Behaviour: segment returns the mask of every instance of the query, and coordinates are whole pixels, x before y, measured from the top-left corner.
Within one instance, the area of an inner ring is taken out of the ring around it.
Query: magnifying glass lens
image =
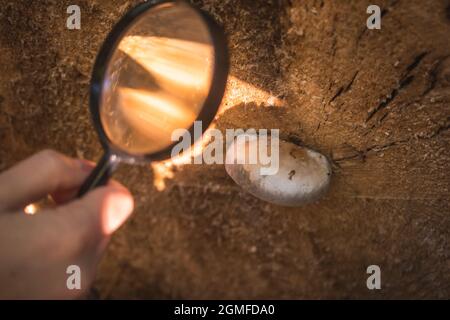
[[[116,24],[106,40],[100,51],[95,64],[91,84],[91,95],[90,106],[94,121],[105,152],[98,162],[96,167],[80,188],[78,194],[78,198],[97,187],[106,184],[119,162],[142,163],[170,158],[172,147],[179,142],[172,140],[172,136],[177,139],[184,134],[176,129],[187,129],[191,134],[195,120],[201,121],[204,131],[214,118],[224,94],[229,67],[225,34],[210,16],[182,0],[167,1],[161,0],[141,3],[131,10]]]
[[[190,128],[202,109],[211,87],[214,65],[214,49],[210,32],[204,20],[199,17],[199,13],[187,4],[179,2],[161,4],[144,13],[124,32],[111,57],[108,64],[100,102],[100,115],[102,126],[111,143],[123,151],[136,155],[155,153],[163,150],[173,144],[171,137],[174,130]]]

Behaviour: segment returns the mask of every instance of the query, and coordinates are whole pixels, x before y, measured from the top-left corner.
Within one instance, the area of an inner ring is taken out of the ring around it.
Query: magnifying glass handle
[[[112,172],[114,171],[117,166],[118,162],[115,156],[106,151],[102,157],[97,164],[95,168],[80,188],[77,197],[79,198],[83,196],[88,192],[100,186],[106,185],[111,176]]]

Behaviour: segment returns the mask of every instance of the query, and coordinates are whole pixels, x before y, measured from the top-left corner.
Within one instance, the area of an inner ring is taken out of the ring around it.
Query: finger
[[[28,204],[43,198],[48,194],[51,194],[61,190],[68,190],[76,188],[80,186],[90,173],[92,169],[83,161],[73,159],[51,150],[45,150],[23,161],[0,175],[0,210],[17,210],[22,208]]]
[[[95,189],[87,194],[82,198],[74,201],[64,206],[58,207],[59,215],[65,215],[65,219],[69,219],[74,227],[74,232],[79,233],[83,239],[100,239],[113,233],[127,220],[133,211],[134,205],[132,196],[126,188],[117,183],[113,182],[107,186]]]
[[[78,193],[80,188],[80,185],[78,185],[73,188],[67,189],[68,190],[62,189],[58,190],[52,193],[50,193],[51,197],[57,205],[60,205],[65,204],[73,200],[74,200]],[[85,169],[90,173],[95,167],[96,164],[93,162],[85,160],[77,160],[84,162]],[[84,179],[83,182],[85,181]]]

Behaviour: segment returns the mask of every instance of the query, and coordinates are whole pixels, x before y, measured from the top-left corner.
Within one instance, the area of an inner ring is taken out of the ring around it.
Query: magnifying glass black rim
[[[229,70],[228,50],[227,43],[223,30],[208,14],[202,11],[183,0],[156,0],[156,1],[141,3],[132,9],[115,25],[103,44],[97,57],[94,67],[91,80],[90,103],[90,109],[92,118],[101,143],[107,153],[117,156],[121,161],[130,162],[145,162],[166,160],[170,158],[172,149],[178,142],[176,141],[171,145],[161,151],[145,154],[132,154],[116,146],[109,138],[103,128],[100,113],[100,107],[103,90],[103,85],[109,62],[119,43],[123,36],[133,24],[136,18],[143,14],[152,8],[167,3],[182,3],[188,6],[197,12],[208,28],[211,38],[215,57],[212,81],[210,91],[196,120],[201,121],[203,134],[214,119],[216,115],[224,94]],[[194,124],[188,130],[191,135],[191,139],[194,139]]]

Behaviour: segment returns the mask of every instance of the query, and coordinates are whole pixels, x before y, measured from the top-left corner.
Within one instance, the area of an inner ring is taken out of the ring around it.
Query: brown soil
[[[285,100],[284,107],[266,107],[253,102],[241,103],[226,111],[217,121],[218,128],[280,128],[283,137],[321,151],[333,160],[334,172],[331,190],[322,201],[300,208],[285,208],[265,203],[245,193],[227,176],[223,166],[190,165],[179,168],[164,190],[158,192],[153,183],[152,168],[123,166],[115,177],[129,187],[135,196],[137,209],[131,221],[115,235],[99,270],[96,287],[103,298],[450,298],[450,180],[449,173],[450,147],[450,2],[446,0],[378,0],[384,12],[381,30],[367,30],[366,25],[368,1],[305,1],[195,0],[196,4],[208,11],[224,26],[229,36],[233,76]],[[74,156],[97,159],[102,153],[88,113],[89,78],[95,55],[112,24],[137,1],[117,0],[77,0],[82,9],[82,30],[70,31],[65,28],[67,7],[74,1],[58,0],[0,0],[0,170],[41,149],[53,148]],[[372,264],[380,265],[382,272],[382,290],[370,291],[366,288],[366,267]]]

